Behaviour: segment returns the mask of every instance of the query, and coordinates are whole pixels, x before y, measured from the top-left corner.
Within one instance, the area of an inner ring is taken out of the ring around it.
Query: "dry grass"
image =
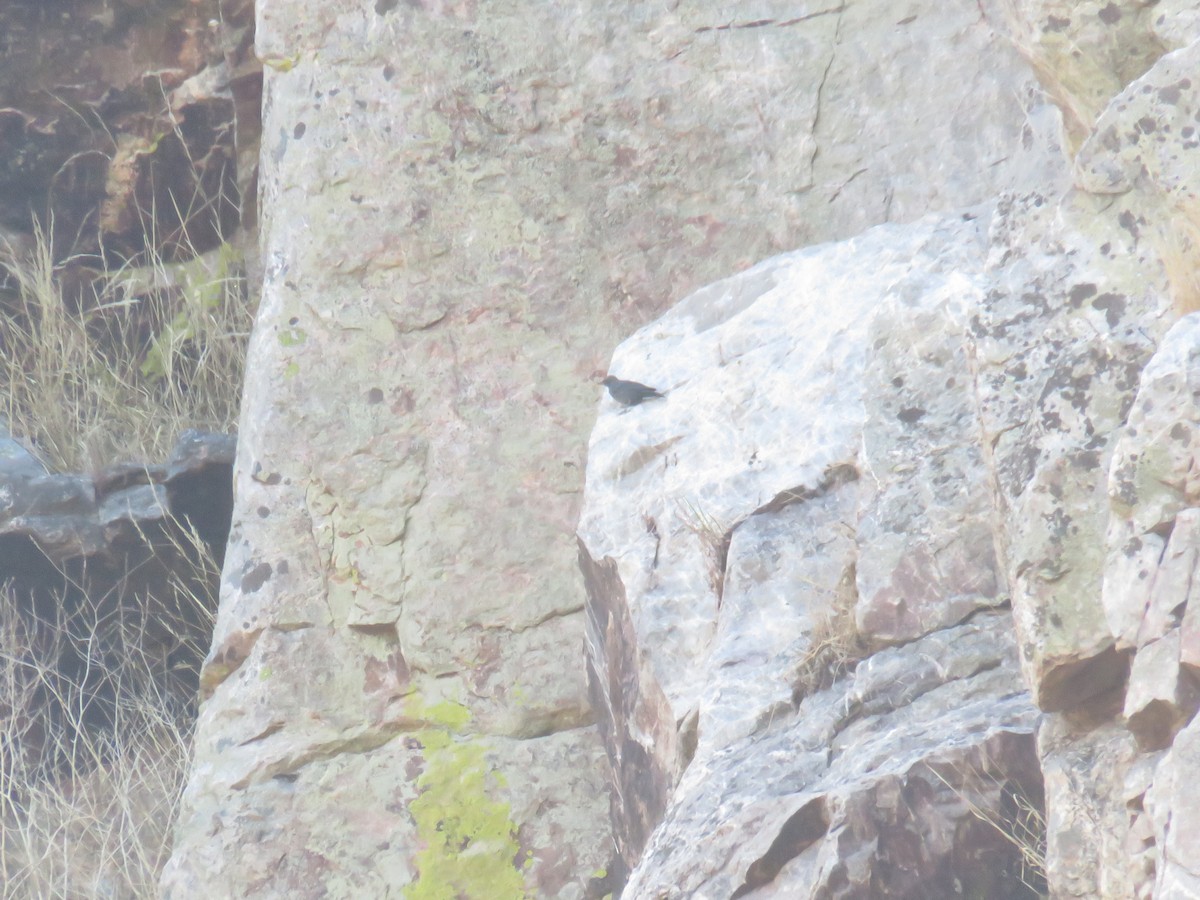
[[[156,898],[189,761],[195,706],[195,666],[207,650],[219,571],[207,549],[194,536],[164,551],[183,564],[151,593],[127,594],[145,578],[129,578],[105,596],[91,596],[88,582],[63,578],[63,596],[38,603],[12,583],[0,589],[0,896],[7,898]],[[64,291],[60,277],[73,261],[56,264],[47,236],[40,229],[26,250],[0,246],[0,277],[7,289],[0,312],[0,414],[53,470],[95,470],[120,459],[163,459],[184,427],[233,430],[240,398],[245,342],[254,313],[235,255],[228,246],[193,260],[101,273],[83,290]],[[182,659],[191,671],[171,670]]]
[[[37,227],[29,249],[0,243],[0,273],[7,292],[0,320],[0,385],[0,411],[14,434],[26,438],[48,466],[61,471],[93,471],[118,460],[163,459],[179,431],[186,427],[233,430],[240,398],[246,340],[253,317],[253,302],[236,255],[229,245],[185,262],[168,263],[159,255],[147,266],[95,273],[90,284],[78,285],[80,269],[71,258],[56,264],[48,233]],[[67,292],[60,276],[71,268],[75,287]]]
[[[719,602],[723,595],[724,584],[729,550],[734,526],[727,525],[688,501],[680,501],[678,508],[678,515],[682,524],[699,538],[706,565],[706,573],[709,584]]]
[[[37,620],[26,597],[10,583],[0,595],[0,891],[8,898],[156,898],[157,881],[169,853],[171,834],[187,769],[194,710],[194,675],[180,679],[167,668],[170,649],[193,662],[204,654],[198,640],[186,647],[170,646],[185,629],[162,626],[164,616],[200,616],[198,633],[211,631],[211,613],[218,574],[213,558],[194,535],[178,548],[192,563],[153,596],[89,598],[74,584],[73,600],[53,604],[54,621]],[[81,665],[64,666],[64,658]]]
[[[1002,781],[992,772],[955,770],[954,776],[958,784],[953,784],[935,769],[929,770],[963,801],[972,816],[989,827],[1006,843],[1016,851],[1017,869],[1013,874],[1033,896],[1048,897],[1046,864],[1047,844],[1047,826],[1044,810],[1044,800],[1038,801],[1017,784],[1009,780]],[[982,786],[999,798],[998,808],[982,808],[969,796],[967,785]]]
[[[96,592],[81,570],[62,574],[62,593],[52,596],[24,582],[0,583],[0,896],[7,898],[155,898],[186,773],[195,714],[195,670],[209,643],[219,571],[202,542],[176,528],[173,549],[155,535],[153,551],[172,558],[179,568],[150,586],[149,567],[128,572],[112,591]],[[55,471],[96,471],[118,461],[162,461],[184,427],[233,431],[238,416],[246,344],[258,296],[247,286],[241,254],[227,243],[200,256],[191,242],[192,234],[206,246],[232,232],[238,217],[228,196],[227,147],[214,136],[212,159],[195,160],[165,92],[162,101],[191,174],[166,171],[169,155],[142,172],[149,180],[107,197],[99,219],[119,213],[139,218],[107,229],[135,260],[120,264],[116,250],[35,220],[32,239],[0,230],[0,438],[9,430]],[[120,167],[120,147],[113,138],[114,165]],[[86,255],[71,256],[73,246],[87,249]]]
[[[809,637],[809,646],[800,661],[793,677],[793,699],[796,704],[805,697],[830,686],[843,674],[852,670],[855,664],[864,657],[867,649],[858,634],[854,613],[857,594],[855,583],[856,573],[854,567],[849,567],[835,589],[834,597],[824,616],[816,624]]]

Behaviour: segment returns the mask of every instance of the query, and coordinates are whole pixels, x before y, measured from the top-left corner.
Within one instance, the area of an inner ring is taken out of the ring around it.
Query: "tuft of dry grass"
[[[229,244],[183,262],[168,262],[161,256],[152,256],[150,264],[82,275],[78,259],[56,262],[48,229],[37,227],[30,247],[18,247],[0,239],[0,280],[4,287],[0,312],[0,410],[13,434],[26,438],[48,466],[59,471],[93,471],[118,460],[164,459],[179,431],[188,426],[231,431],[237,422],[246,344],[255,306],[236,253]]]
[[[166,580],[151,584],[148,566],[132,562],[113,591],[95,592],[84,563],[62,574],[61,592],[52,594],[23,583],[0,583],[0,898],[155,898],[189,761],[198,669],[210,639],[220,569],[199,537],[179,526],[160,534],[141,535],[144,551],[169,558]],[[233,432],[237,421],[245,353],[258,293],[248,287],[242,255],[228,242],[200,255],[189,236],[203,235],[203,247],[234,231],[226,179],[205,178],[176,122],[173,134],[194,172],[146,195],[133,185],[119,210],[139,218],[144,240],[123,264],[114,248],[76,242],[51,220],[35,222],[32,238],[0,230],[0,435],[21,438],[50,470],[94,472],[118,461],[164,460],[184,427]],[[137,232],[131,221],[112,232]],[[78,245],[89,252],[68,255]]]
[[[1048,897],[1046,862],[1047,848],[1047,825],[1044,809],[1044,798],[1034,796],[1021,785],[1007,779],[1003,781],[992,772],[973,769],[966,771],[956,767],[953,774],[958,784],[953,784],[933,767],[929,770],[965,804],[972,817],[987,826],[1015,851],[1016,871],[1012,873],[1031,896]],[[971,784],[982,785],[999,798],[997,808],[983,808],[968,795],[967,786]]]
[[[8,583],[0,593],[0,883],[5,898],[153,898],[170,850],[172,832],[187,771],[194,714],[195,679],[169,671],[172,659],[200,660],[205,649],[197,638],[187,647],[172,646],[172,629],[162,627],[162,616],[199,616],[200,627],[191,633],[211,632],[211,613],[219,572],[211,555],[197,536],[179,530],[172,535],[180,555],[190,561],[151,597],[87,597],[85,585],[69,585],[85,593],[54,598],[52,622],[38,618],[27,597]],[[64,667],[64,658],[80,663]]]
[[[729,526],[689,501],[683,500],[678,504],[678,515],[682,524],[699,538],[706,565],[706,573],[709,584],[719,602],[723,595],[729,548],[732,540],[733,526]]]
[[[843,575],[835,589],[833,600],[823,617],[817,622],[810,635],[808,648],[798,664],[793,679],[793,701],[798,704],[804,697],[831,686],[842,674],[852,670],[856,663],[863,658],[867,650],[858,634],[854,613],[857,597],[855,568],[851,565]]]

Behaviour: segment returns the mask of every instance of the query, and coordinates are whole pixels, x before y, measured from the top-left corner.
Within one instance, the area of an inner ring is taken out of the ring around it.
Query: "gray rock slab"
[[[993,808],[1004,785],[1023,784],[1036,791],[1041,779],[1033,743],[1037,715],[1020,680],[1007,615],[983,615],[976,621],[873,656],[847,678],[764,723],[756,733],[696,757],[680,781],[671,809],[651,840],[626,889],[635,897],[650,897],[674,890],[695,897],[764,896],[810,896],[825,891],[893,892],[900,895],[950,896],[954,878],[966,884],[987,876],[978,860],[963,867],[949,861],[987,845],[988,826],[972,809]],[[922,863],[902,871],[887,860],[910,840],[920,846]],[[910,680],[923,667],[929,670],[924,682]],[[705,835],[703,852],[697,852],[696,835]],[[985,887],[1003,891],[998,881]]]

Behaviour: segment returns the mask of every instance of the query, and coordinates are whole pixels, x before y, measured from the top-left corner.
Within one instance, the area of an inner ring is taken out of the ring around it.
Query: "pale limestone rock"
[[[980,866],[933,884],[933,866],[964,855],[1013,852],[970,808],[1002,811],[1013,790],[1040,791],[1031,737],[1038,717],[1017,677],[1017,657],[1039,705],[1072,712],[1044,718],[1039,749],[1048,794],[1050,890],[1056,896],[1129,897],[1188,888],[1196,838],[1187,793],[1196,771],[1187,724],[1154,773],[1120,717],[1127,663],[1143,629],[1161,644],[1173,625],[1170,596],[1137,599],[1138,574],[1112,555],[1144,513],[1116,510],[1109,460],[1144,371],[1176,313],[1193,302],[1195,165],[1179,110],[1194,110],[1195,85],[1154,106],[1194,57],[1185,4],[1003,2],[1004,19],[1063,112],[1047,107],[993,25],[991,3],[778,5],[428,4],[263,0],[257,48],[267,67],[263,185],[265,288],[247,382],[235,518],[193,774],[165,888],[168,896],[372,896],[436,888],[430,806],[456,830],[455,804],[490,811],[466,859],[493,861],[491,892],[582,897],[609,853],[600,753],[577,673],[581,597],[571,563],[582,445],[595,397],[585,384],[619,334],[717,277],[617,350],[611,369],[668,391],[667,401],[618,413],[606,399],[593,435],[580,533],[591,703],[612,771],[612,834],[633,871],[627,896],[797,896],[838,885],[864,893],[877,878],[902,895],[999,894]],[[1177,585],[1193,555],[1181,508],[1160,580]],[[1194,657],[1187,611],[1178,630],[1179,688]],[[1057,138],[1063,118],[1077,154],[1074,191]],[[813,659],[840,625],[838,652]],[[845,239],[751,264],[786,248]],[[1016,641],[1001,608],[1011,598]]]
[[[1103,495],[1110,435],[1121,422],[1142,365],[1153,350],[1155,333],[1165,329],[1170,303],[1165,284],[1155,252],[1121,224],[1127,215],[1121,199],[1101,211],[1091,198],[1071,191],[1058,203],[1036,193],[1004,202],[992,230],[990,276],[994,284],[971,324],[983,442],[1005,523],[999,534],[1006,560],[1022,662],[1040,707],[1059,710],[1119,684],[1124,671],[1103,616],[1099,595],[1106,508]]]
[[[1200,561],[1200,509],[1192,507],[1181,511],[1175,516],[1170,536],[1156,572],[1147,611],[1152,610],[1160,615],[1154,617],[1162,624],[1181,625],[1181,638],[1192,638],[1196,612],[1187,620],[1187,612],[1200,597]],[[1195,669],[1198,661],[1191,644],[1181,645],[1181,661]],[[1180,613],[1184,616],[1184,621],[1179,623]]]
[[[697,818],[690,804],[728,811],[739,803],[723,753],[792,726],[781,680],[799,669],[853,562],[857,653],[934,634],[1011,596],[1023,668],[1040,706],[1110,719],[1107,731],[1061,725],[1043,740],[1042,765],[1055,776],[1049,888],[1066,896],[1123,896],[1145,890],[1149,857],[1144,847],[1139,869],[1123,868],[1117,849],[1132,840],[1122,784],[1138,753],[1127,730],[1113,721],[1129,663],[1110,630],[1102,601],[1109,461],[1146,365],[1172,320],[1171,284],[1159,247],[1137,230],[1146,197],[1134,191],[1111,202],[1068,189],[1058,198],[1038,192],[1012,196],[958,219],[868,232],[851,242],[788,254],[698,292],[618,348],[612,370],[669,390],[669,400],[644,410],[600,417],[590,449],[588,490],[580,528],[587,568],[607,574],[590,582],[593,607],[624,628],[589,631],[593,680],[620,797],[650,783],[653,805],[614,811],[620,847],[632,863],[658,809],[663,817],[633,872],[630,890],[650,896],[676,878],[703,897],[731,891],[808,892],[825,882],[830,870],[797,861],[795,883],[782,874],[831,827],[825,800],[806,793],[828,762],[823,755],[763,822],[729,822],[721,831],[730,849],[711,865],[687,852],[717,821]],[[1151,676],[1150,657],[1130,696],[1132,724],[1149,744],[1186,721],[1192,700],[1175,639],[1173,683]],[[857,865],[855,878],[869,879],[879,861],[850,851],[826,867]],[[800,830],[801,849],[783,859],[769,848]],[[1090,772],[1097,757],[1109,760],[1109,780],[1097,783]],[[1174,712],[1163,726],[1157,714],[1167,696]],[[711,575],[713,559],[726,562],[724,581]],[[793,561],[780,548],[794,540]]]
[[[1064,715],[1045,717],[1037,739],[1045,787],[1046,856],[1051,896],[1058,898],[1137,897],[1153,864],[1146,865],[1145,852],[1136,858],[1128,850],[1137,844],[1136,834],[1144,833],[1144,824],[1135,832],[1133,825],[1141,808],[1141,789],[1128,787],[1128,773],[1138,765],[1138,750],[1131,734],[1120,721],[1083,721],[1075,725]]]
[[[1161,347],[1142,374],[1139,394],[1121,434],[1113,460],[1109,488],[1114,513],[1108,536],[1111,564],[1124,567],[1123,558],[1141,555],[1138,539],[1150,541],[1156,550],[1153,559],[1156,565],[1173,533],[1177,516],[1196,504],[1200,493],[1200,412],[1196,404],[1196,392],[1200,385],[1200,314],[1192,314],[1179,321],[1166,336]],[[1129,645],[1136,645],[1136,622],[1130,623],[1120,618],[1119,593],[1105,602],[1112,607],[1112,628]],[[1146,576],[1142,595],[1126,599],[1139,618],[1148,605],[1153,581]],[[1194,527],[1190,512],[1185,532]],[[1155,614],[1160,618],[1172,610],[1166,608]],[[1157,637],[1163,633],[1160,628],[1148,636]]]
[[[508,805],[513,838],[533,859],[520,873],[529,892],[576,897],[611,855],[602,794],[591,781],[603,762],[578,663],[583,614],[574,540],[585,434],[595,410],[592,382],[618,337],[688,291],[780,251],[887,221],[979,202],[1009,182],[1040,180],[1046,160],[1019,140],[1027,121],[1049,121],[1029,71],[974,4],[819,4],[801,11],[774,1],[732,11],[724,5],[542,4],[519,0],[485,4],[267,0],[259,4],[256,49],[265,66],[261,208],[264,293],[252,342],[239,449],[236,509],[191,781],[164,890],[171,896],[318,894],[373,853],[362,829],[327,847],[303,822],[320,821],[322,775],[338,782],[338,796],[369,810],[383,803],[391,863],[356,876],[355,891],[435,890],[419,852],[439,842],[403,811],[420,787],[420,752],[450,737],[466,752],[485,747],[497,770],[483,773],[480,802]],[[547,750],[526,797],[508,768],[516,747],[545,748],[546,735],[573,745],[572,774]],[[551,837],[522,816],[554,804],[563,826]],[[712,631],[712,598],[698,574],[693,613]],[[490,856],[507,873],[519,854],[504,847]],[[269,862],[286,856],[293,869],[273,880]],[[674,737],[659,736],[657,754],[671,760]],[[292,779],[285,804],[277,796],[279,778]],[[681,538],[674,552],[701,553]],[[795,666],[794,650],[773,665]]]
[[[1196,787],[1196,774],[1200,769],[1200,744],[1198,723],[1194,720],[1176,736],[1171,748],[1162,758],[1155,772],[1155,782],[1146,795],[1145,806],[1155,826],[1156,862],[1154,893],[1155,898],[1185,898],[1200,896],[1200,809]]]
[[[1171,556],[1163,561],[1170,565],[1170,574],[1174,576],[1169,582],[1174,589],[1175,600],[1183,600],[1186,605],[1180,625],[1180,662],[1195,675],[1200,675],[1200,576],[1200,517],[1200,509],[1193,508],[1182,511],[1176,516],[1171,543]]]
[[[600,416],[589,449],[589,475],[579,533],[592,560],[612,557],[623,580],[636,626],[644,633],[642,654],[667,696],[676,719],[684,719],[696,705],[699,686],[691,673],[692,661],[705,659],[718,621],[719,593],[707,574],[711,553],[702,523],[719,539],[757,512],[822,495],[855,471],[863,438],[865,371],[874,310],[890,292],[926,297],[936,308],[955,270],[979,269],[981,248],[978,223],[959,218],[926,220],[907,229],[882,227],[857,239],[778,257],[694,295],[620,346],[610,370],[670,391],[666,401]],[[832,590],[845,567],[834,565],[818,590]]]
[[[1192,0],[1161,0],[1154,6],[1153,27],[1155,32],[1164,45],[1169,49],[1174,50],[1200,40],[1200,11]]]
[[[869,231],[855,240],[780,256],[694,295],[620,346],[612,370],[668,390],[668,400],[623,413],[606,406],[593,434],[580,536],[590,577],[592,683],[620,797],[653,796],[652,806],[615,805],[615,824],[622,852],[634,863],[657,808],[662,818],[629,882],[633,896],[652,896],[676,883],[685,895],[722,896],[758,889],[791,897],[846,878],[862,886],[887,875],[870,833],[924,833],[930,860],[947,860],[978,844],[962,792],[914,774],[935,761],[968,774],[1001,745],[1031,749],[1035,713],[1020,685],[1014,652],[997,652],[1008,616],[991,616],[987,625],[957,625],[1004,601],[1004,573],[995,563],[991,483],[977,447],[976,377],[969,364],[970,321],[986,293],[987,209],[970,214]],[[914,791],[947,812],[919,822],[879,804],[891,790]],[[811,671],[834,609],[848,601],[850,641]],[[1034,769],[1015,763],[995,777],[1040,792]],[[898,756],[867,779],[874,740]],[[781,783],[788,789],[750,800],[750,783]],[[894,876],[896,891],[914,890],[924,869]],[[856,657],[899,641],[905,646],[873,654],[850,676]],[[998,788],[974,799],[991,809],[1000,802]],[[705,834],[703,859],[692,852]]]
[[[1196,778],[1194,716],[1198,703],[1196,613],[1197,558],[1200,553],[1200,485],[1196,481],[1200,428],[1200,314],[1192,314],[1175,323],[1142,373],[1136,397],[1117,442],[1109,475],[1110,516],[1104,588],[1104,605],[1113,634],[1134,655],[1124,710],[1131,733],[1149,750],[1170,747],[1164,755],[1143,757],[1155,761],[1151,776],[1130,793],[1128,805],[1134,814],[1129,836],[1144,861],[1140,875],[1156,897],[1190,896],[1200,883],[1195,874],[1196,823],[1190,798]],[[1122,869],[1115,857],[1104,866],[1109,875]],[[1095,795],[1102,793],[1094,786],[1085,790]],[[1147,887],[1139,896],[1151,896]]]
[[[655,833],[629,883],[626,897],[818,896],[841,891],[851,895],[952,896],[956,878],[967,896],[1007,896],[1014,885],[998,875],[1000,859],[1013,852],[990,823],[972,816],[971,807],[998,811],[1004,791],[1041,792],[1032,731],[1036,716],[1019,681],[1006,615],[981,614],[977,620],[874,655],[845,680],[762,723],[758,731],[705,755],[702,750],[682,778],[665,821]]]
[[[1120,646],[1135,653],[1124,707],[1129,726],[1144,746],[1155,749],[1167,746],[1176,730],[1192,718],[1197,708],[1200,685],[1196,680],[1196,615],[1193,605],[1200,547],[1200,483],[1200,423],[1200,313],[1181,319],[1164,338],[1161,347],[1142,372],[1138,394],[1118,441],[1111,465],[1109,488],[1112,508],[1107,537],[1108,554],[1104,586],[1104,602],[1108,623]]]
[[[1200,54],[1200,42],[1192,44],[1160,58],[1148,71],[1115,96],[1095,122],[1094,130],[1076,158],[1076,172],[1079,185],[1092,193],[1121,193],[1136,187],[1157,188],[1165,199],[1184,213],[1197,213],[1197,190],[1192,180],[1193,168],[1186,151],[1194,148],[1200,140],[1195,124],[1200,96],[1192,80]]]
[[[707,661],[697,723],[700,754],[729,744],[770,724],[776,715],[790,716],[797,681],[821,674],[814,669],[822,660],[811,658],[814,632],[824,632],[829,642],[835,641],[837,624],[830,614],[852,599],[857,548],[846,525],[856,509],[859,485],[843,475],[843,481],[812,497],[782,495],[781,508],[757,511],[733,529],[712,651]]]
[[[1008,601],[996,554],[995,523],[989,478],[978,443],[979,432],[968,343],[963,339],[968,319],[983,296],[980,275],[984,237],[979,233],[966,266],[948,253],[937,258],[924,278],[912,278],[909,284],[888,286],[873,317],[868,338],[871,354],[865,377],[865,414],[861,452],[864,492],[858,519],[857,607],[858,632],[871,644],[902,643],[961,621],[978,609]],[[986,211],[979,210],[964,217],[974,220]]]
[[[1012,39],[1037,72],[1043,87],[1052,94],[1064,116],[1074,147],[1088,134],[1097,116],[1125,85],[1144,73],[1165,50],[1163,29],[1175,36],[1176,28],[1162,21],[1155,4],[1132,0],[1000,0]]]
[[[1127,725],[1143,749],[1156,750],[1168,746],[1176,731],[1193,716],[1200,702],[1200,687],[1180,665],[1180,635],[1177,628],[1165,635],[1140,647],[1132,663],[1124,708]]]
[[[1076,158],[1075,177],[1083,188],[1096,194],[1133,192],[1125,226],[1156,247],[1166,269],[1177,308],[1184,312],[1200,309],[1200,190],[1197,186],[1195,156],[1200,143],[1200,88],[1193,79],[1200,63],[1200,38],[1161,58],[1146,73],[1132,82],[1109,103]]]

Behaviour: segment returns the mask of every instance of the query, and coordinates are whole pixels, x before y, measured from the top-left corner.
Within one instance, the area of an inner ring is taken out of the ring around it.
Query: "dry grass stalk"
[[[866,649],[857,631],[854,612],[857,595],[855,584],[856,570],[851,566],[843,575],[835,589],[832,602],[809,636],[809,645],[797,668],[793,683],[793,700],[797,703],[805,697],[828,687],[844,674],[852,670],[856,663],[863,658]]]
[[[75,260],[56,263],[48,231],[36,226],[31,251],[0,243],[0,274],[9,294],[0,321],[0,384],[0,411],[14,434],[26,437],[49,466],[60,471],[94,470],[120,459],[162,459],[179,431],[187,426],[231,431],[237,420],[246,340],[253,317],[253,302],[234,251],[228,245],[185,262],[169,263],[156,256],[148,266],[97,273],[92,284],[67,297],[59,277]]]
[[[691,502],[683,499],[678,506],[678,514],[682,524],[699,538],[706,563],[706,573],[709,584],[719,601],[722,597],[729,549],[733,532],[733,526],[728,526]]]
[[[179,554],[193,560],[195,569],[178,574],[164,596],[137,598],[94,598],[70,613],[58,603],[54,622],[33,621],[10,584],[0,595],[0,879],[5,898],[153,898],[166,859],[188,764],[194,706],[172,689],[159,624],[151,618],[162,610],[189,608],[209,617],[203,626],[211,631],[212,596],[197,595],[197,584],[215,592],[217,565],[198,537],[181,531],[174,534]],[[64,672],[60,661],[67,655],[85,664],[74,676]],[[103,714],[97,717],[97,691],[104,691]],[[203,646],[185,648],[194,660],[203,654]]]
[[[7,898],[155,898],[188,763],[196,697],[181,695],[180,684],[195,683],[194,668],[206,650],[220,571],[196,533],[177,529],[173,556],[184,563],[152,596],[90,597],[87,583],[71,584],[63,574],[63,595],[34,608],[30,589],[0,584],[0,896]],[[10,244],[0,230],[0,427],[26,440],[48,466],[61,471],[96,470],[119,460],[162,460],[186,426],[232,431],[237,420],[247,339],[257,294],[248,289],[240,256],[228,243],[200,256],[188,240],[193,231],[215,237],[229,232],[227,197],[201,196],[207,182],[193,162],[195,192],[189,200],[169,192],[170,216],[139,210],[148,250],[136,252],[139,261],[90,272],[100,259],[113,259],[111,248],[64,260],[53,223],[35,223],[32,239]],[[145,579],[128,579],[115,590],[132,595]],[[176,124],[176,135],[185,154],[189,145]],[[194,671],[172,671],[176,659]],[[171,233],[155,233],[160,220]]]
[[[1039,897],[1047,897],[1046,844],[1047,826],[1043,805],[1036,802],[1022,786],[1009,780],[1001,781],[995,774],[974,769],[967,773],[955,768],[960,784],[953,784],[934,768],[931,772],[962,800],[973,817],[989,826],[1007,843],[1015,849],[1019,863],[1018,879],[1032,894]],[[980,807],[968,794],[965,785],[973,781],[988,784],[1001,800],[1001,809]]]

